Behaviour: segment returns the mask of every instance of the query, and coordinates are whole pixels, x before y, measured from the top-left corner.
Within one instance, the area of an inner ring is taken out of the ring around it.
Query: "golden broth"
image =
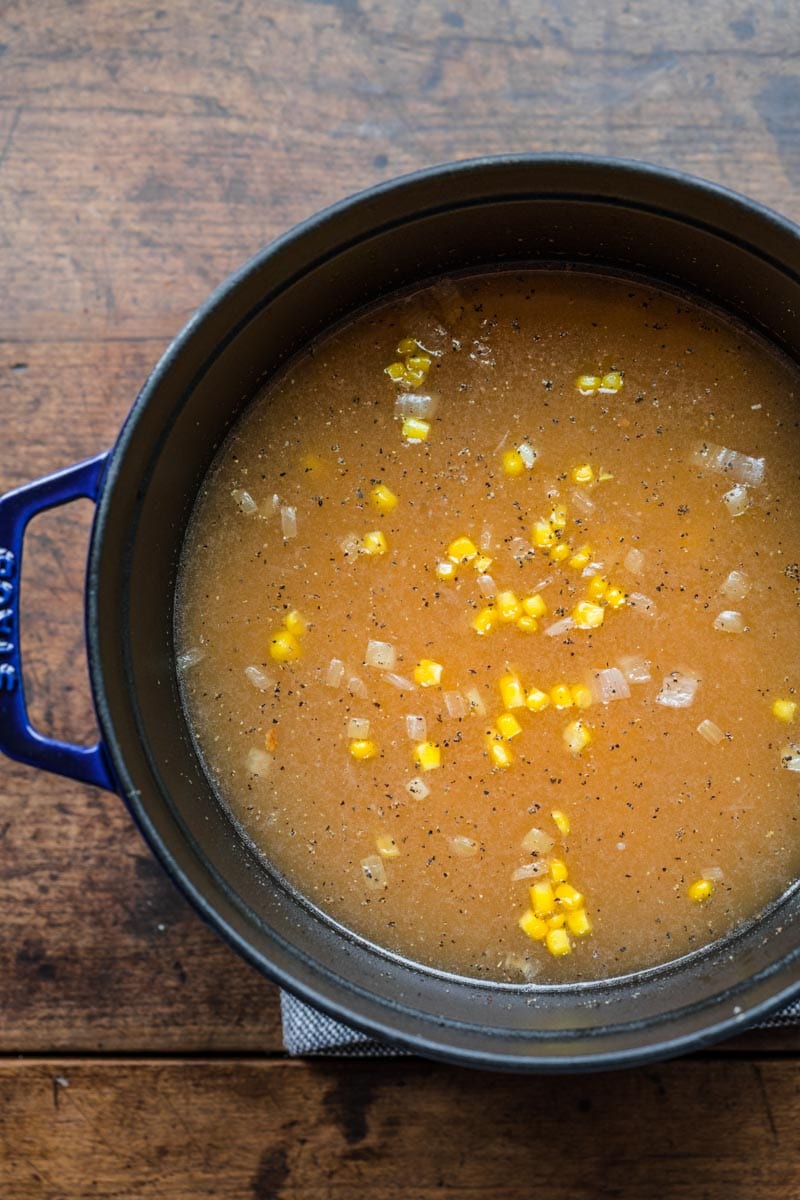
[[[311,901],[355,932],[414,960],[473,977],[558,981],[605,977],[666,962],[717,938],[779,896],[798,874],[797,793],[793,700],[800,678],[796,652],[800,513],[796,368],[752,335],[686,299],[629,280],[565,271],[526,271],[447,281],[371,311],[312,346],[258,397],[225,443],[200,494],[186,540],[179,585],[178,660],[185,705],[202,757],[222,799],[253,844]],[[410,441],[396,409],[408,392],[437,400],[426,441]],[[529,886],[565,872],[585,900],[537,893],[540,922],[529,917]],[[490,563],[460,562],[448,580],[448,547],[466,537]],[[403,687],[426,658],[443,666],[439,685]],[[387,643],[397,659],[389,669],[364,665],[369,641]],[[506,710],[498,681],[515,675],[529,703]],[[521,624],[514,603],[539,595],[548,612]],[[422,740],[435,744],[441,764],[423,771],[414,760]],[[666,706],[671,685],[697,689],[688,707]],[[599,627],[546,630],[577,613]],[[600,702],[606,686],[630,694]],[[288,646],[299,658],[274,661]]]

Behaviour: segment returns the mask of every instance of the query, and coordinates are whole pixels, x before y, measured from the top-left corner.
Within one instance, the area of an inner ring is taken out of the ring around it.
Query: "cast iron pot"
[[[626,1065],[701,1047],[788,1002],[800,987],[800,951],[794,925],[800,900],[797,888],[728,939],[663,968],[600,983],[547,987],[486,984],[429,970],[382,951],[330,921],[262,865],[236,831],[209,784],[192,745],[179,699],[173,648],[173,603],[178,558],[193,500],[216,451],[253,393],[290,355],[347,314],[395,289],[438,274],[509,263],[564,262],[628,271],[680,287],[729,310],[800,360],[800,231],[765,209],[709,184],[642,164],[575,157],[523,156],[451,164],[372,189],[311,219],[257,255],[213,295],[169,348],[145,385],[112,451],[4,496],[0,512],[0,749],[28,763],[120,792],[160,862],[210,925],[263,973],[339,1019],[419,1053],[464,1064],[520,1070],[564,1071]],[[33,514],[82,495],[97,501],[86,581],[86,639],[101,741],[88,749],[53,742],[32,730],[25,711],[18,642],[17,603],[23,528]]]

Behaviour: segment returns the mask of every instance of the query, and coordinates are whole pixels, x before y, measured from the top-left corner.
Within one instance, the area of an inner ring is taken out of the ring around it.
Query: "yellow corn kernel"
[[[604,623],[604,609],[598,605],[588,601],[580,601],[573,610],[572,617],[575,626],[580,629],[595,629]]]
[[[456,565],[449,561],[439,561],[436,565],[435,571],[437,578],[443,581],[450,581],[456,579],[457,575]]]
[[[502,456],[502,469],[505,475],[512,477],[520,477],[526,470],[524,461],[518,450],[514,449],[509,449],[504,452]]]
[[[776,719],[783,723],[789,723],[795,719],[798,706],[796,702],[788,699],[777,699],[773,702],[772,709],[772,713]]]
[[[564,881],[559,883],[555,890],[555,898],[559,905],[566,911],[575,911],[582,907],[584,902],[584,896],[568,882]]]
[[[573,706],[573,700],[571,690],[568,684],[560,684],[554,686],[550,691],[550,699],[553,705],[557,709],[565,709]]]
[[[572,685],[570,689],[574,706],[580,709],[587,709],[593,704],[593,696],[591,690],[584,684]]]
[[[569,567],[576,570],[582,570],[590,563],[592,556],[592,549],[590,545],[586,544],[578,549],[567,562]]]
[[[288,629],[283,629],[274,633],[270,639],[269,652],[272,659],[278,662],[287,662],[298,658],[301,653],[300,643],[296,635]]]
[[[563,530],[566,526],[568,518],[567,507],[563,504],[559,503],[554,506],[550,514],[549,523],[553,530]]]
[[[432,360],[427,354],[423,353],[409,355],[405,360],[405,363],[407,372],[414,373],[422,372],[423,375],[427,374],[431,366]]]
[[[480,555],[472,561],[473,569],[479,574],[485,574],[492,565],[493,559],[486,555]]]
[[[391,835],[383,834],[376,837],[376,848],[380,856],[385,859],[394,859],[400,857],[400,850],[394,838]]]
[[[601,380],[600,376],[584,374],[578,376],[575,382],[577,389],[584,395],[590,395],[596,393],[601,384]]]
[[[435,661],[425,658],[419,661],[413,672],[415,682],[423,687],[439,686],[443,670],[442,665]]]
[[[296,637],[300,638],[306,633],[308,628],[307,623],[300,613],[298,609],[293,609],[285,616],[284,621],[285,628]]]
[[[709,899],[712,895],[714,891],[714,884],[712,880],[701,878],[692,883],[689,887],[687,893],[692,902],[701,903]]]
[[[394,362],[385,368],[385,372],[393,382],[399,382],[403,380],[405,376],[405,365],[401,362]]]
[[[601,392],[614,393],[618,392],[623,387],[623,377],[621,372],[617,371],[612,371],[603,375],[601,380],[599,389]]]
[[[561,810],[552,810],[551,816],[561,836],[565,837],[569,836],[571,826],[569,819],[565,813]]]
[[[499,619],[504,622],[511,622],[516,620],[521,614],[521,607],[515,593],[509,590],[499,592],[495,598],[494,607]]]
[[[524,598],[521,602],[522,608],[526,615],[537,618],[547,615],[548,611],[546,603],[540,594],[537,593]]]
[[[572,554],[572,549],[566,542],[560,542],[550,549],[549,556],[552,562],[559,563],[566,561]]]
[[[495,734],[490,734],[487,740],[487,750],[490,758],[494,766],[500,769],[506,769],[513,763],[514,759],[513,753],[506,743],[498,739]]]
[[[510,712],[503,712],[496,718],[496,727],[502,738],[507,741],[512,739],[522,732],[522,727],[514,715]]]
[[[622,588],[611,586],[607,588],[603,598],[604,601],[610,608],[615,609],[622,607],[627,603],[627,595]]]
[[[544,941],[547,933],[547,923],[539,917],[535,915],[533,911],[528,909],[519,920],[519,927],[527,936],[534,940],[540,941]]]
[[[525,693],[519,678],[516,674],[510,673],[501,677],[498,682],[498,686],[505,709],[510,710],[525,706]]]
[[[410,337],[405,337],[399,342],[396,349],[398,354],[405,356],[415,354],[419,347],[417,341]]]
[[[497,620],[493,606],[486,606],[478,612],[471,622],[472,628],[481,636],[488,634],[493,630],[496,624]]]
[[[565,862],[561,859],[550,859],[549,868],[549,872],[552,883],[560,885],[566,883],[568,876],[568,869]],[[559,894],[557,889],[555,893],[557,899]]]
[[[377,755],[378,751],[376,743],[370,739],[355,739],[350,741],[349,748],[350,753],[353,758],[359,761],[365,761],[373,758]]]
[[[431,428],[430,423],[419,418],[408,416],[404,418],[402,426],[402,436],[407,440],[411,442],[423,442],[427,440]]]
[[[566,925],[566,916],[562,913],[557,913],[547,919],[546,923],[548,930],[561,929]]]
[[[575,720],[566,727],[563,732],[563,739],[566,746],[569,751],[574,754],[580,753],[584,749],[590,744],[592,739],[589,727],[579,720]]]
[[[427,771],[441,767],[441,750],[438,744],[430,741],[425,741],[416,745],[415,750],[415,761],[420,770]]]
[[[553,914],[555,910],[555,896],[550,882],[545,880],[538,880],[529,889],[529,893],[531,906],[535,914],[540,917],[547,917]]]
[[[599,482],[611,481],[614,479],[614,475],[601,467],[599,471],[598,478]]]
[[[384,533],[380,530],[367,532],[362,539],[360,552],[368,556],[380,556],[386,553],[388,549],[388,543]]]
[[[532,541],[534,546],[538,548],[549,548],[556,544],[557,538],[555,531],[548,522],[541,520],[535,522],[532,528]]]
[[[374,508],[384,514],[390,513],[396,506],[398,502],[398,498],[385,484],[379,483],[372,488],[370,495],[370,500]]]
[[[313,477],[317,477],[324,473],[325,465],[324,461],[320,456],[310,453],[301,457],[299,464],[305,474]]]
[[[404,381],[411,386],[415,386],[423,382],[428,371],[420,369],[412,369],[407,364],[404,379]]]
[[[455,539],[449,546],[447,552],[448,557],[454,564],[461,564],[469,562],[477,557],[478,551],[473,541],[464,535]]]
[[[550,698],[547,693],[537,688],[533,688],[528,693],[525,699],[526,706],[529,710],[537,712],[541,711],[548,707],[550,703]]]
[[[587,593],[590,599],[596,601],[603,598],[609,586],[608,580],[604,576],[595,575],[590,578],[587,587]]]
[[[594,480],[594,471],[591,465],[587,464],[582,464],[573,468],[571,472],[571,479],[577,484],[586,485],[591,484]]]
[[[538,629],[538,621],[534,618],[523,614],[516,621],[516,625],[519,630],[526,633],[535,633]]]
[[[546,945],[549,952],[555,957],[560,957],[570,954],[572,949],[568,934],[564,928],[549,929],[546,938]]]
[[[583,907],[566,914],[566,926],[570,933],[577,937],[581,937],[590,934],[592,930],[592,925]]]

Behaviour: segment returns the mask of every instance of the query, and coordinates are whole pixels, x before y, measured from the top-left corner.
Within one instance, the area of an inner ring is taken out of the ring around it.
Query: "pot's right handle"
[[[25,702],[21,663],[19,607],[23,540],[27,523],[39,513],[82,497],[97,501],[108,452],[21,487],[0,497],[0,752],[30,765],[111,790],[117,789],[103,742],[87,747],[77,746],[44,736],[31,727]]]

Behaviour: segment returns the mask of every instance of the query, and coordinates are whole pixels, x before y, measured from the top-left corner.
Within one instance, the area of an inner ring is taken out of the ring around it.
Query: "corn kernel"
[[[423,442],[427,440],[431,428],[430,423],[419,418],[408,416],[403,420],[402,429],[402,436],[407,440],[411,442]]]
[[[549,523],[552,529],[557,530],[563,530],[566,526],[568,518],[567,510],[564,504],[559,503],[554,506],[550,514]]]
[[[583,684],[572,685],[570,689],[574,706],[580,709],[587,709],[593,704],[593,696],[591,691],[587,685]]]
[[[569,686],[565,684],[560,684],[553,687],[550,691],[550,699],[553,705],[557,709],[565,709],[573,706],[573,700],[571,690]]]
[[[305,474],[314,477],[324,474],[325,464],[323,459],[319,456],[310,452],[299,459],[299,464]]]
[[[577,937],[587,936],[592,930],[592,925],[583,907],[566,914],[566,924],[568,931]]]
[[[385,859],[394,859],[400,857],[400,850],[395,839],[391,835],[383,834],[376,837],[376,848],[380,856]]]
[[[478,612],[471,622],[472,628],[481,636],[488,634],[495,628],[497,618],[493,606],[486,606]]]
[[[499,592],[495,598],[495,610],[500,620],[504,622],[511,622],[516,620],[521,614],[521,607],[515,593],[509,590]]]
[[[563,738],[566,746],[569,751],[574,754],[579,753],[589,745],[592,739],[589,727],[579,720],[575,720],[566,727],[563,732]]]
[[[714,884],[712,880],[701,878],[692,883],[689,887],[687,893],[692,902],[701,903],[709,899],[712,895],[714,891]]]
[[[443,670],[442,665],[435,661],[425,658],[419,661],[413,672],[415,682],[423,687],[439,686]]]
[[[519,920],[519,926],[524,933],[533,940],[544,941],[547,933],[547,923],[539,917],[535,915],[533,911],[528,909]]]
[[[526,615],[533,617],[539,618],[547,615],[548,609],[546,603],[540,594],[537,593],[522,599],[521,604],[522,608]]]
[[[293,609],[284,617],[284,624],[286,629],[297,638],[300,638],[307,632],[308,624],[297,609]]]
[[[405,363],[407,372],[421,372],[426,375],[431,367],[432,359],[427,354],[423,353],[413,354],[406,358]]]
[[[575,383],[577,388],[581,394],[586,395],[594,394],[600,386],[601,380],[600,376],[584,374],[577,377]]]
[[[525,702],[524,690],[518,676],[510,672],[499,679],[498,686],[505,709],[510,710],[524,706]]]
[[[408,337],[401,339],[397,346],[397,353],[403,356],[411,355],[415,354],[419,347],[415,339]]]
[[[580,601],[573,610],[572,617],[575,626],[580,629],[595,629],[604,623],[604,609],[598,605],[588,601]]]
[[[599,482],[611,481],[614,479],[614,475],[601,467],[599,471],[598,478]]]
[[[572,549],[566,542],[560,542],[550,549],[549,556],[552,562],[559,563],[566,561],[572,554]]]
[[[538,548],[549,548],[556,544],[557,538],[556,533],[548,522],[541,520],[534,523],[532,530],[532,541],[534,546]]]
[[[500,769],[507,769],[513,762],[513,754],[510,748],[502,740],[498,740],[496,732],[490,733],[487,739],[487,750],[490,758],[494,766]]]
[[[383,514],[388,514],[395,508],[398,502],[398,497],[384,484],[380,483],[373,487],[370,494],[370,499],[373,507]]]
[[[561,810],[552,810],[551,816],[559,832],[563,837],[567,837],[570,832],[570,821],[566,814]]]
[[[533,688],[528,693],[525,699],[526,707],[532,711],[538,712],[543,710],[549,706],[550,702],[550,698],[547,693],[537,688]]]
[[[587,593],[590,599],[595,600],[599,600],[603,598],[609,586],[608,580],[604,577],[597,575],[593,575],[589,581],[587,587]]]
[[[516,625],[519,630],[525,633],[535,633],[538,629],[538,621],[534,618],[523,614],[516,621]]]
[[[360,550],[362,554],[369,556],[381,556],[387,552],[388,548],[388,543],[384,533],[380,530],[367,532],[362,539]]]
[[[609,586],[606,591],[603,598],[605,603],[611,608],[616,609],[624,606],[627,602],[627,596],[623,589],[615,586]]]
[[[443,581],[450,581],[456,579],[457,575],[456,565],[449,561],[439,561],[436,565],[435,571],[437,578]]]
[[[504,712],[499,715],[496,720],[496,727],[502,738],[507,741],[512,739],[522,732],[522,727],[514,715],[510,712]]]
[[[349,745],[349,750],[352,757],[359,761],[365,761],[373,758],[377,755],[378,751],[376,743],[370,739],[353,739]]]
[[[401,362],[394,362],[385,368],[385,372],[393,382],[399,382],[403,380],[405,376],[405,365]]]
[[[566,916],[562,913],[558,913],[546,919],[547,930],[560,929],[564,928],[566,921]]]
[[[549,872],[552,883],[557,884],[562,884],[566,882],[568,877],[568,870],[565,862],[559,859],[551,859],[549,865]],[[555,896],[558,897],[558,890],[556,890]]]
[[[582,546],[573,554],[568,563],[569,567],[576,570],[582,570],[590,563],[592,556],[592,548],[588,544]]]
[[[518,450],[514,449],[509,449],[504,452],[502,456],[502,469],[505,475],[512,477],[520,477],[526,470],[524,461]]]
[[[788,699],[777,699],[773,702],[772,709],[772,713],[781,723],[789,723],[795,719],[798,706],[796,702]]]
[[[548,930],[546,937],[546,945],[548,950],[553,956],[558,957],[568,955],[572,949],[568,934],[565,929],[561,928]]]
[[[415,760],[417,765],[421,770],[427,771],[441,767],[441,750],[438,744],[430,741],[426,741],[418,744],[415,748]]]
[[[273,634],[270,640],[269,651],[271,658],[278,662],[287,662],[298,658],[301,653],[300,643],[296,635],[288,629],[282,629]]]
[[[492,558],[486,555],[480,555],[472,561],[473,569],[479,574],[483,574],[487,573],[493,562]]]
[[[621,372],[617,371],[612,371],[603,375],[600,384],[599,391],[606,393],[616,393],[623,387],[623,377]]]
[[[478,551],[472,540],[467,537],[462,536],[455,539],[449,546],[447,552],[448,557],[454,564],[460,564],[469,562],[477,557]]]
[[[553,914],[555,909],[555,897],[550,881],[541,880],[534,883],[529,889],[530,902],[535,915],[542,917],[547,917]]]
[[[591,465],[587,464],[582,464],[573,468],[571,472],[571,479],[577,484],[585,485],[590,484],[594,481],[594,471]]]
[[[565,881],[559,883],[555,890],[555,898],[559,905],[566,911],[575,911],[582,907],[584,902],[584,898],[582,894],[570,884]]]
[[[407,363],[404,377],[404,381],[412,386],[415,386],[423,382],[428,371],[424,369],[412,369]]]

